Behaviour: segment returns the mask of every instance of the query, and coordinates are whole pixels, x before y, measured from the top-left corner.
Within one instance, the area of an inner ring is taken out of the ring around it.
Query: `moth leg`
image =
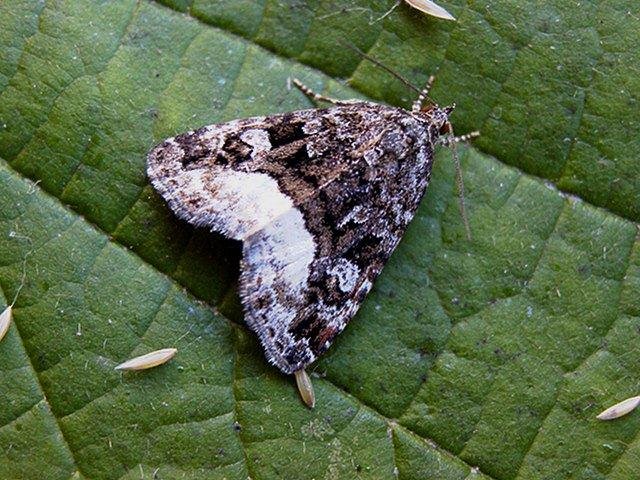
[[[292,78],[292,81],[299,90],[311,99],[315,101],[322,101],[338,105],[343,105],[353,103],[352,101],[346,100],[341,100],[330,98],[315,92],[310,88],[303,84],[302,82],[295,78]]]
[[[307,373],[305,369],[300,369],[294,373],[298,389],[303,401],[309,408],[313,408],[315,404],[315,395],[312,383],[310,378]]]
[[[457,144],[479,136],[481,134],[477,131],[474,131],[461,136],[453,136],[445,137],[441,139],[441,144],[451,148],[456,171],[456,181],[459,198],[459,208],[465,229],[467,240],[472,242],[472,237],[465,204],[465,191],[461,165],[457,150]],[[453,128],[449,125],[450,130],[453,134]]]
[[[414,113],[418,112],[422,109],[422,105],[425,99],[427,98],[430,91],[435,80],[435,76],[431,75],[428,79],[426,86],[423,88],[418,97],[414,102],[412,106],[412,112]]]

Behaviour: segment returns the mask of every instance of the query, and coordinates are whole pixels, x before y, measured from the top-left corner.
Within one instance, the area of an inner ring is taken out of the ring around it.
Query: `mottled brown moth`
[[[176,215],[194,225],[207,228],[244,243],[239,288],[247,325],[258,335],[268,361],[286,374],[294,374],[305,402],[311,407],[315,400],[305,368],[325,352],[355,314],[410,223],[429,182],[436,145],[453,144],[476,135],[453,137],[449,116],[454,107],[443,107],[426,100],[429,86],[422,91],[411,110],[358,100],[337,100],[317,94],[295,79],[294,84],[313,100],[331,103],[330,107],[236,120],[204,127],[166,139],[148,153],[147,172],[152,184]]]

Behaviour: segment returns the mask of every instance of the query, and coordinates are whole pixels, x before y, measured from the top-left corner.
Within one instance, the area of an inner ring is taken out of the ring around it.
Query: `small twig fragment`
[[[632,411],[640,405],[640,396],[635,396],[626,399],[608,408],[595,417],[600,420],[610,420],[618,418],[627,414]]]
[[[304,369],[302,369],[295,372],[294,373],[296,380],[297,385],[300,394],[304,402],[309,408],[313,408],[315,404],[315,395],[312,383],[310,378]]]
[[[125,362],[115,367],[116,370],[135,370],[133,371],[148,369],[166,363],[177,354],[177,348],[166,348],[160,350],[154,351],[141,356],[136,357]]]
[[[4,338],[10,326],[12,318],[12,305],[8,305],[0,315],[0,342]]]
[[[401,75],[375,58],[369,55],[351,43],[338,39],[339,43],[352,50],[365,59],[392,75],[399,80],[404,84],[419,94],[423,91],[414,85]]]
[[[467,241],[472,242],[472,235],[466,211],[465,200],[465,190],[461,164],[457,149],[457,142],[453,140],[450,144],[456,172],[456,183],[458,191],[459,207],[465,230]]]

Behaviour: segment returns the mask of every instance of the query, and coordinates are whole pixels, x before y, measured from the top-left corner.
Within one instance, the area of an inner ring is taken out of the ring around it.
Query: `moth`
[[[295,79],[294,84],[312,100],[329,102],[330,107],[236,120],[207,126],[166,139],[148,153],[147,171],[150,181],[178,217],[196,226],[204,227],[243,242],[239,291],[247,325],[258,335],[268,361],[286,374],[295,374],[302,396],[310,407],[314,402],[313,389],[304,369],[327,350],[358,309],[412,219],[429,182],[436,145],[457,143],[476,135],[453,137],[449,116],[454,106],[441,108],[432,101],[424,104],[432,78],[410,110],[359,100],[337,100],[315,93]]]

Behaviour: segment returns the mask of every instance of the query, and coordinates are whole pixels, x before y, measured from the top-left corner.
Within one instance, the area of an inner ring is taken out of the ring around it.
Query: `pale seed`
[[[302,369],[295,372],[294,373],[296,380],[297,385],[300,394],[304,402],[309,408],[313,408],[315,404],[315,395],[312,383],[310,378],[304,369]]]
[[[640,403],[640,396],[635,396],[624,400],[608,408],[595,417],[600,420],[610,420],[618,418],[627,414],[634,410]]]
[[[177,354],[177,348],[166,348],[160,350],[154,351],[141,356],[136,357],[125,362],[115,367],[116,370],[142,370],[151,368],[166,363]]]
[[[4,338],[10,326],[12,318],[12,305],[8,305],[0,315],[0,342]]]
[[[417,9],[427,14],[438,18],[455,21],[455,17],[454,17],[446,10],[435,3],[431,1],[427,0],[405,0],[408,4]]]

